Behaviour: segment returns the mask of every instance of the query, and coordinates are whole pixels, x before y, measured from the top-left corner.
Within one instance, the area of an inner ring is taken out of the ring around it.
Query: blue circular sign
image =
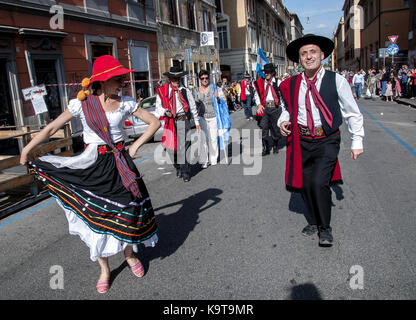
[[[399,51],[399,47],[395,44],[393,44],[389,46],[387,50],[389,55],[394,55],[398,53]]]

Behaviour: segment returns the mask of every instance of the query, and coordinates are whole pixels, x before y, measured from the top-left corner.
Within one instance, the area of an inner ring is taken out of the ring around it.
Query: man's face
[[[171,86],[178,87],[179,87],[181,77],[180,79],[180,77],[176,77],[174,78],[170,78],[170,83],[173,85]]]
[[[316,70],[321,66],[321,62],[324,58],[324,54],[319,47],[319,46],[313,44],[309,44],[301,47],[299,51],[299,59],[301,64],[306,71],[312,70]]]
[[[265,71],[264,74],[265,72],[266,80],[270,80],[274,75],[274,73],[272,72]]]
[[[223,81],[222,79],[223,84],[227,84],[228,83],[228,79],[227,78],[223,78]]]

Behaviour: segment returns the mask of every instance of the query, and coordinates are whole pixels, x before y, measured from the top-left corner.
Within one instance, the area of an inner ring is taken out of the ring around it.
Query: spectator
[[[386,101],[390,101],[393,102],[393,93],[392,84],[391,80],[388,80],[386,86],[386,91],[385,93]]]
[[[359,100],[361,96],[362,89],[364,85],[364,76],[362,72],[360,71],[354,75],[352,82],[355,88],[356,95],[356,99]]]
[[[370,92],[370,98],[373,100],[375,100],[376,94],[376,90],[377,82],[376,73],[374,72],[372,72],[367,80],[367,87]]]
[[[398,78],[398,77],[395,76],[394,79],[395,82],[394,97],[397,98],[401,96],[401,87],[400,82]]]

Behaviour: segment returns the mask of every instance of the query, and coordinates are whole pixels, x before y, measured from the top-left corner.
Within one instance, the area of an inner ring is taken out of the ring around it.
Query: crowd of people
[[[363,97],[369,99],[374,99],[379,96],[382,100],[393,102],[397,98],[416,99],[416,68],[411,69],[407,65],[403,65],[399,68],[385,68],[377,70],[373,68],[368,70],[367,72],[362,69],[356,72],[345,70],[338,72],[348,80],[355,97],[358,100]]]

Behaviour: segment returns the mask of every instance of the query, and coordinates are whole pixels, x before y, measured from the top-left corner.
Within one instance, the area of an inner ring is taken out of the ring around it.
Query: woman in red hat
[[[107,292],[110,285],[110,270],[107,258],[123,250],[127,262],[135,276],[140,277],[144,275],[143,266],[134,254],[138,248],[138,244],[142,243],[146,246],[154,246],[157,242],[157,228],[151,202],[145,185],[132,159],[139,148],[151,138],[160,126],[159,120],[150,113],[140,108],[134,98],[119,95],[124,81],[124,75],[134,71],[125,68],[112,56],[107,55],[97,58],[94,63],[92,77],[82,80],[83,89],[90,87],[91,91],[83,90],[79,92],[77,98],[70,101],[67,109],[59,117],[49,124],[22,150],[20,164],[28,165],[31,173],[44,182],[52,195],[65,212],[69,225],[70,234],[79,235],[89,248],[91,260],[100,262],[101,271],[96,288],[99,293]],[[38,161],[28,161],[30,153],[34,147],[50,137],[66,123],[75,118],[79,118],[83,125],[83,137],[86,148],[81,154],[71,157],[48,156],[40,157]],[[132,114],[149,125],[145,133],[126,150],[124,143],[122,125],[125,117]]]

